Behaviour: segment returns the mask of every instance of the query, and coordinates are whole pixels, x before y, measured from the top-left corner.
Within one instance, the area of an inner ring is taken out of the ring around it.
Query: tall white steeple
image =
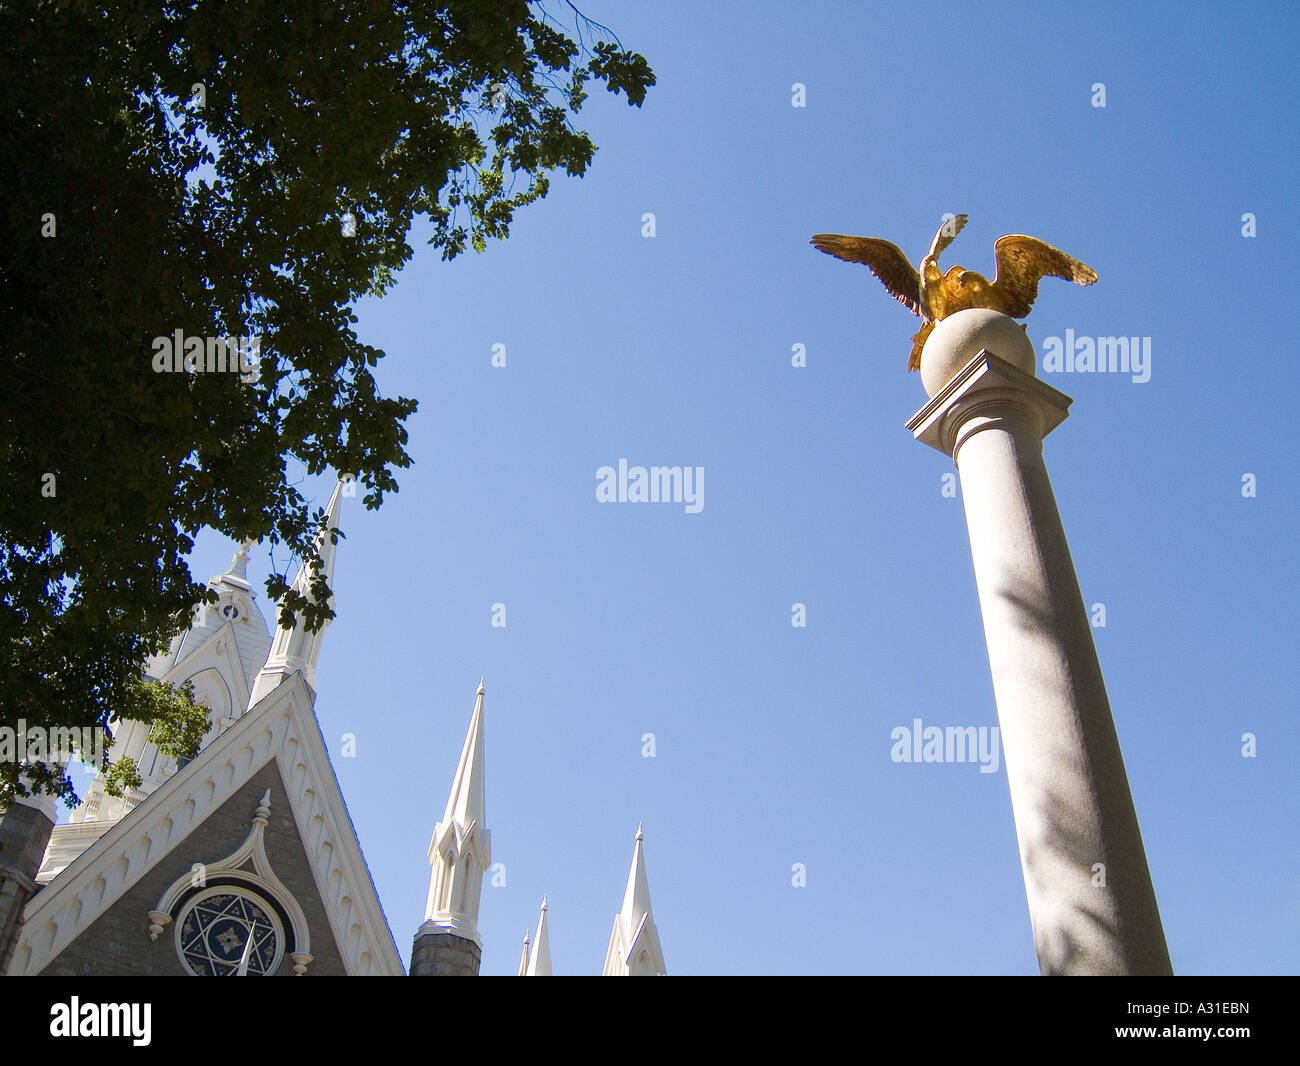
[[[530,935],[526,933],[524,939],[522,953],[517,974],[519,976],[523,976],[527,975],[530,952]]]
[[[547,920],[548,903],[544,896],[541,907],[538,929],[526,970],[524,975],[533,976],[553,976],[549,946],[549,936]]]
[[[653,919],[643,847],[644,830],[638,826],[634,855],[621,911],[615,918],[603,971],[603,976],[649,976],[666,974],[666,967],[658,934]]]
[[[428,932],[453,934],[482,947],[477,927],[482,878],[491,863],[491,834],[485,827],[485,758],[483,721],[484,685],[482,679],[477,690],[475,706],[443,818],[437,823],[428,853],[432,871],[425,921],[416,937]]]
[[[254,682],[248,704],[250,710],[286,678],[301,671],[312,692],[316,691],[315,667],[328,623],[313,633],[307,632],[302,614],[298,612],[293,629],[288,629],[278,623],[269,656]],[[337,545],[327,532],[338,525],[344,482],[340,479],[329,502],[321,530],[316,541],[321,561],[321,572],[332,589]],[[293,590],[310,599],[313,573],[305,560],[291,586]]]

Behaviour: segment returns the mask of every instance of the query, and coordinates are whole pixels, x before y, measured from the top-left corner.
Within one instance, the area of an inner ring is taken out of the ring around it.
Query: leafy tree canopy
[[[6,169],[0,258],[0,463],[0,719],[72,726],[105,725],[111,716],[165,722],[184,735],[188,696],[162,695],[139,682],[142,662],[169,642],[207,592],[184,563],[198,530],[209,527],[237,540],[267,538],[311,563],[321,515],[293,486],[290,469],[312,475],[331,469],[355,475],[369,509],[398,488],[392,471],[409,465],[404,424],[416,401],[382,394],[375,368],[385,353],[358,340],[351,307],[361,295],[383,293],[413,251],[405,242],[416,213],[428,214],[443,259],[507,236],[515,210],[546,195],[548,174],[584,175],[595,147],[573,120],[594,84],[639,107],[655,77],[645,61],[571,6],[521,0],[340,0],[301,6],[261,0],[66,2],[0,4],[0,155]],[[303,598],[275,573],[266,591],[315,630],[331,615],[324,578]],[[208,370],[219,338],[246,338],[235,372]],[[70,798],[69,779],[35,765],[26,779]],[[166,359],[190,338],[201,339],[200,371]],[[0,765],[0,809],[18,787],[17,765]]]

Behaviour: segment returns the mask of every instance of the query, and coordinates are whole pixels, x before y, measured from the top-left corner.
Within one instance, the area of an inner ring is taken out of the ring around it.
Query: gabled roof
[[[301,674],[294,674],[205,748],[190,763],[112,827],[28,903],[9,969],[11,975],[37,974],[159,862],[177,848],[256,773],[273,760],[289,794],[279,802],[290,811],[306,853],[314,881],[348,975],[402,975],[404,971],[313,712],[311,691]]]

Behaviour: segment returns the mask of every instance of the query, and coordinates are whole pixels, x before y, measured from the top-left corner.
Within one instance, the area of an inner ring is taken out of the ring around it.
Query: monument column
[[[1172,969],[1124,765],[1088,619],[1042,453],[1042,439],[1065,419],[1071,399],[1035,378],[1035,352],[1022,327],[1011,318],[985,308],[957,312],[937,324],[922,353],[922,380],[932,399],[907,424],[917,438],[952,457],[958,466],[1036,952],[1042,975],[1172,975]]]

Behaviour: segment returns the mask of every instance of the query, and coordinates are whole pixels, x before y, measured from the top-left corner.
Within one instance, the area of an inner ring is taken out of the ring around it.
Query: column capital
[[[917,439],[955,459],[960,446],[974,432],[996,424],[1017,423],[1029,429],[1041,440],[1066,419],[1072,399],[985,348],[976,355],[905,424]]]

